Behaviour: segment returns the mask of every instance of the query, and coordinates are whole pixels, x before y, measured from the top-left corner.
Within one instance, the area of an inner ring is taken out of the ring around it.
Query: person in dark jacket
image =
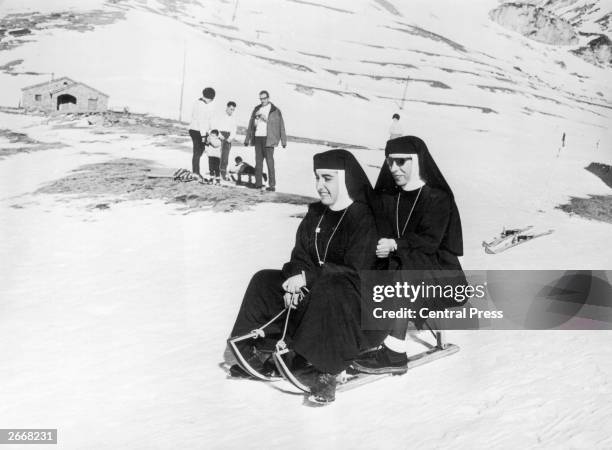
[[[360,270],[370,269],[374,263],[377,234],[374,218],[368,202],[372,188],[363,170],[352,154],[345,150],[331,150],[314,156],[314,166],[320,202],[311,204],[297,231],[296,240],[290,259],[281,270],[263,270],[255,274],[249,283],[232,332],[233,337],[243,335],[263,325],[287,305],[294,304],[297,308],[291,311],[286,338],[289,348],[313,366],[317,370],[311,389],[314,399],[323,403],[333,401],[335,397],[336,376],[350,365],[351,361],[363,351],[381,343],[387,332],[361,330]],[[283,320],[278,320],[265,329],[265,338],[241,342],[240,350],[252,367],[262,373],[266,373],[266,350],[271,351],[283,330]],[[229,370],[235,376],[244,375],[237,365]],[[309,291],[300,302],[297,296],[305,286]]]
[[[378,214],[382,216],[377,221],[379,236],[376,255],[379,259],[377,265],[378,269],[413,271],[410,276],[421,275],[427,279],[401,279],[412,284],[419,284],[422,280],[432,284],[448,285],[465,284],[466,282],[458,257],[463,254],[463,245],[461,221],[453,193],[423,141],[414,135],[388,140],[385,151],[386,159],[381,169],[375,188],[378,199]],[[407,366],[407,357],[403,349],[409,319],[397,319],[380,349],[356,361],[354,365],[358,370],[368,373],[404,373]],[[431,303],[426,306],[431,309],[441,309],[462,304],[451,299],[417,299],[416,310],[427,301]],[[403,276],[407,272],[397,272]]]
[[[276,182],[275,178],[274,155],[274,148],[281,142],[283,148],[287,146],[287,141],[284,122],[281,111],[274,104],[270,102],[270,97],[268,91],[262,90],[259,94],[261,104],[256,106],[251,115],[247,129],[244,146],[255,145],[255,150],[256,188],[263,188],[262,178],[263,168],[263,160],[265,159],[267,165],[269,181],[269,186],[265,189],[268,191],[275,191]]]

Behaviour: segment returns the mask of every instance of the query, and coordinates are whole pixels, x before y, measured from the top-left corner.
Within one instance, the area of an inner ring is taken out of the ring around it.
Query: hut
[[[83,83],[75,81],[67,77],[57,79],[22,88],[22,106],[27,109],[32,109],[48,111],[77,112],[85,112],[104,111],[107,109],[109,96]]]

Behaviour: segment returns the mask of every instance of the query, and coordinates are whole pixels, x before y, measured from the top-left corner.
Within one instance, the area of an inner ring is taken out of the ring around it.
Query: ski
[[[511,236],[511,239],[506,239],[494,245],[490,245],[483,243],[484,248],[486,253],[491,254],[497,254],[516,246],[523,244],[536,238],[551,234],[555,230],[550,229],[543,232],[538,233],[524,234],[515,234]]]
[[[505,241],[510,239],[514,236],[518,234],[523,233],[529,230],[534,227],[531,225],[524,228],[518,229],[506,229],[504,228],[498,237],[489,242],[483,241],[481,246],[485,247],[495,246]]]

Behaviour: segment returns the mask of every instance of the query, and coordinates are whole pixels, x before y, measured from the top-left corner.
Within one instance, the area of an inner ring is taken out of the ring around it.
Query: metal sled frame
[[[228,345],[239,366],[246,372],[254,378],[264,381],[276,381],[281,379],[281,377],[270,377],[262,374],[255,370],[246,360],[236,345],[239,342],[251,339],[256,339],[260,337],[265,337],[263,330],[266,327],[277,319],[289,309],[285,308],[267,323],[260,328],[252,331],[249,333],[244,335],[231,338],[227,340]]]
[[[278,370],[284,379],[288,381],[300,390],[306,393],[310,393],[310,388],[302,383],[291,371],[287,366],[284,361],[282,357],[284,355],[290,351],[287,347],[281,349],[277,349],[273,354],[273,359],[275,363]]]
[[[435,331],[426,321],[425,326],[429,330],[436,340],[436,345],[431,345],[422,340],[422,343],[428,346],[428,350],[422,352],[408,357],[407,370],[420,366],[453,354],[458,352],[460,348],[456,345],[450,343],[446,343],[444,339],[445,332],[442,330]],[[378,379],[392,375],[402,375],[400,374],[372,374],[348,375],[344,372],[338,376],[338,391],[351,389]],[[287,348],[277,348],[273,354],[273,358],[278,370],[284,378],[300,390],[306,393],[310,393],[310,388],[302,383],[290,370],[283,359],[283,355],[287,354],[290,350]]]
[[[247,334],[228,339],[228,344],[238,364],[242,369],[255,378],[265,381],[277,381],[282,379],[282,377],[270,377],[257,372],[245,359],[236,345],[237,342],[250,339],[256,339],[259,337],[265,337],[264,329],[279,318],[285,313],[286,314],[283,332],[281,337],[276,344],[276,351],[273,356],[276,363],[275,354],[281,349],[286,349],[285,339],[289,322],[290,312],[296,305],[288,305],[275,316],[259,328],[254,330]],[[309,289],[304,285],[298,294],[299,298],[298,302],[302,300],[309,293]],[[283,362],[283,366],[288,370]]]

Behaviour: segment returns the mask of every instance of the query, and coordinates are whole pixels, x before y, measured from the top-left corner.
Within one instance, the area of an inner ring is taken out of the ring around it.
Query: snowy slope
[[[58,130],[41,118],[0,113],[0,128],[23,132],[42,142],[63,142],[66,148],[14,155],[0,160],[0,345],[0,427],[59,427],[61,448],[288,448],[611,448],[612,438],[605,424],[612,411],[610,333],[600,332],[450,332],[450,340],[463,348],[459,354],[409,374],[344,394],[329,409],[302,408],[300,398],[260,383],[228,381],[220,368],[226,339],[250,275],[261,268],[277,268],[288,258],[298,220],[289,216],[305,208],[264,204],[247,212],[224,214],[201,212],[186,215],[158,201],[122,203],[104,212],[85,209],[93,199],[34,195],[36,188],[85,164],[127,156],[151,159],[171,168],[189,164],[189,144],[162,151],[149,136],[93,135],[88,129]],[[610,267],[609,224],[570,216],[554,208],[570,196],[609,195],[611,189],[583,168],[592,161],[612,163],[610,71],[589,64],[562,49],[539,44],[499,27],[487,17],[498,1],[271,1],[30,1],[0,1],[0,15],[64,12],[84,21],[93,10],[108,13],[114,19],[85,31],[44,21],[17,45],[0,51],[0,66],[18,60],[24,61],[0,73],[0,105],[18,105],[21,87],[65,74],[108,93],[113,107],[178,118],[184,51],[186,68],[183,120],[204,85],[216,86],[219,105],[236,99],[239,123],[244,125],[261,89],[268,89],[286,118],[288,134],[364,145],[371,149],[354,152],[374,180],[391,115],[399,110],[406,131],[424,138],[454,191],[463,219],[466,269],[601,269]],[[279,190],[313,196],[311,156],[326,147],[293,142],[276,153]],[[555,229],[555,234],[496,256],[485,255],[479,243],[507,226],[529,225]],[[589,2],[559,2],[558,14]],[[253,163],[252,150],[236,147],[233,151]]]

